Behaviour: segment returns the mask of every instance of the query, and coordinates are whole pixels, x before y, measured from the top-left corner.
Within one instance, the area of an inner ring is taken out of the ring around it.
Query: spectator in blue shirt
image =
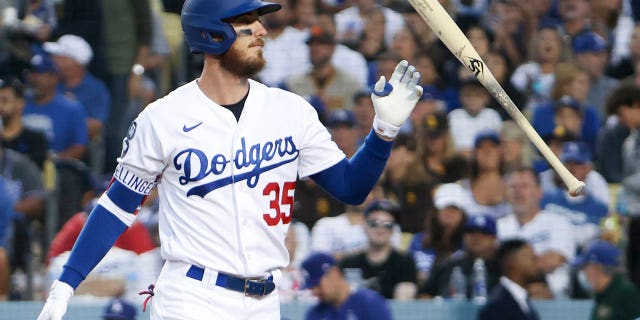
[[[329,320],[365,320],[381,320],[392,319],[391,312],[385,299],[378,292],[362,287],[352,290],[343,275],[335,260],[331,255],[324,253],[313,253],[301,264],[305,278],[304,288],[312,290],[313,295],[318,298],[319,302],[308,310],[305,319],[310,320],[318,319]]]
[[[13,204],[6,189],[5,181],[0,175],[0,301],[7,300],[9,284],[9,266],[7,242],[7,237],[9,224],[13,215]]]
[[[82,159],[85,153],[88,140],[88,133],[86,123],[86,113],[82,105],[65,97],[56,91],[58,83],[58,69],[49,55],[45,53],[39,53],[31,59],[31,71],[28,77],[30,86],[33,91],[32,96],[28,97],[24,112],[23,121],[27,127],[45,132],[50,143],[50,151],[54,152],[56,158],[71,159]]]
[[[104,124],[108,117],[109,113],[111,97],[106,85],[100,80],[93,76],[86,68],[92,59],[93,52],[87,41],[78,36],[68,34],[59,38],[57,42],[48,42],[44,44],[44,50],[52,55],[55,63],[58,69],[61,80],[57,87],[58,92],[62,93],[67,97],[79,102],[85,107],[88,118],[87,123],[90,138],[94,138],[101,133]]]

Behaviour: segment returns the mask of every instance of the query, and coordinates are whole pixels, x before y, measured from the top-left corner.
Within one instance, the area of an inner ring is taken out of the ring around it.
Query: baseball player
[[[361,203],[379,178],[390,151],[393,139],[422,94],[418,72],[405,61],[399,63],[389,81],[383,77],[375,84],[372,98],[376,113],[372,131],[356,154],[349,160],[332,140],[312,107],[301,97],[279,89],[269,88],[251,79],[264,65],[262,50],[267,32],[259,20],[260,16],[280,9],[281,5],[257,0],[187,0],[181,14],[183,30],[191,52],[205,54],[201,77],[181,87],[146,107],[133,122],[123,142],[123,149],[110,186],[99,200],[76,243],[60,277],[54,283],[38,320],[61,319],[74,290],[106,253],[121,233],[133,222],[137,208],[157,184],[160,201],[159,229],[162,255],[166,262],[156,282],[151,319],[280,319],[280,308],[276,285],[289,261],[284,241],[291,219],[296,177],[309,177],[338,199],[351,204]]]

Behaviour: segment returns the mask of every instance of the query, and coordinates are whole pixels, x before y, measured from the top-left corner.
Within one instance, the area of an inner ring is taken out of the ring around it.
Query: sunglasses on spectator
[[[394,223],[389,221],[372,220],[368,220],[367,223],[369,227],[374,228],[378,228],[382,227],[388,230],[392,230],[394,225]]]

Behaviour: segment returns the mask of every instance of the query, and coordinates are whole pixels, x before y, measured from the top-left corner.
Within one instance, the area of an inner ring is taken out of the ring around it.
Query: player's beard
[[[257,74],[264,66],[266,62],[262,54],[262,50],[260,50],[253,56],[249,56],[247,50],[243,50],[237,47],[235,42],[228,51],[221,56],[221,66],[236,76],[249,78]],[[257,40],[249,46],[249,48],[259,44],[264,46],[264,42],[261,38]]]

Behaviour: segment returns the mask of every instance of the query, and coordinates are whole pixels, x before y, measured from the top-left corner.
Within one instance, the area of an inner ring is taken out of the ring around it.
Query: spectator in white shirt
[[[476,79],[464,81],[460,89],[460,101],[463,108],[452,110],[448,115],[450,128],[450,132],[453,138],[456,150],[468,157],[470,157],[475,136],[480,132],[486,130],[500,131],[502,120],[498,112],[493,109],[487,107],[490,100],[490,96],[486,89]]]
[[[294,66],[303,66],[308,64],[308,49],[305,43],[308,34],[295,28],[290,25],[292,16],[291,7],[288,0],[275,0],[274,2],[282,4],[282,9],[263,17],[265,26],[269,30],[268,34],[265,38],[265,44],[263,48],[263,56],[267,62],[264,68],[258,75],[262,82],[270,86],[279,86],[288,78],[297,74],[306,72],[305,70]]]
[[[318,220],[313,227],[311,231],[311,252],[326,252],[332,254],[336,260],[341,260],[344,256],[362,251],[366,249],[368,244],[368,240],[365,230],[365,221],[364,208],[369,205],[372,201],[383,199],[383,192],[381,187],[377,186],[373,190],[362,205],[356,206],[347,206],[345,213],[335,217],[325,217]],[[401,241],[401,232],[399,227],[395,224],[391,241],[394,247],[399,248]]]
[[[569,283],[569,273],[570,269],[568,265],[574,258],[576,247],[572,231],[572,227],[568,219],[563,216],[540,209],[540,203],[542,192],[537,174],[531,168],[515,170],[507,176],[507,197],[513,208],[513,213],[503,218],[498,221],[498,238],[502,240],[520,238],[528,241],[536,254],[538,267],[546,274],[547,282],[554,296],[558,298],[566,296]]]
[[[374,10],[379,6],[375,0],[357,0],[354,5],[335,14],[336,23],[337,37],[341,43],[350,43],[355,42],[360,39],[360,35],[362,34],[364,25],[364,18],[370,10]],[[394,35],[404,27],[404,20],[402,15],[388,8],[383,8],[385,19],[385,43],[390,46]]]

